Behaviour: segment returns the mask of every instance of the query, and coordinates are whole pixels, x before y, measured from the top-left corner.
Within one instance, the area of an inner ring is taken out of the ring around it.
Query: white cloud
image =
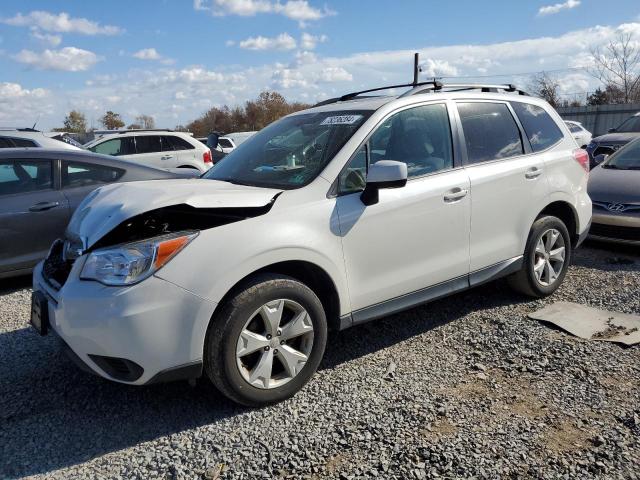
[[[31,126],[40,114],[50,115],[55,111],[50,101],[51,91],[41,88],[27,89],[16,83],[0,82],[0,124],[4,125],[20,127],[25,126]]]
[[[311,50],[315,49],[316,45],[319,43],[325,43],[329,38],[325,35],[314,36],[305,32],[301,36],[300,44],[301,48],[307,50]]]
[[[41,52],[36,52],[29,50],[23,50],[12,57],[14,60],[40,70],[84,71],[90,68],[101,59],[92,52],[74,47],[66,47],[58,50],[51,50],[47,49]]]
[[[315,8],[309,4],[308,0],[288,0],[283,3],[279,1],[265,0],[194,0],[193,6],[196,11],[208,11],[217,16],[233,15],[244,16],[254,16],[258,14],[267,13],[279,14],[303,24],[306,22],[318,20],[327,16],[335,15],[335,12],[325,7],[322,9]]]
[[[568,0],[563,3],[558,3],[551,5],[543,6],[539,8],[538,15],[540,16],[551,15],[556,14],[563,10],[573,9],[573,8],[577,7],[581,4],[581,0]]]
[[[320,81],[328,83],[331,82],[349,82],[353,80],[353,75],[341,67],[327,67],[322,70],[320,77]]]
[[[141,60],[156,61],[160,62],[166,65],[173,64],[174,60],[163,56],[154,48],[145,48],[138,51],[132,54],[133,57]]]
[[[89,83],[80,87],[52,87],[53,93],[42,99],[41,104],[53,105],[50,114],[43,113],[41,128],[60,126],[65,114],[71,109],[76,108],[86,113],[88,121],[99,118],[109,108],[124,115],[126,123],[133,121],[128,112],[137,110],[154,116],[161,127],[170,127],[191,121],[212,106],[235,106],[255,97],[264,89],[277,89],[290,100],[313,102],[352,91],[386,85],[406,83],[412,80],[413,52],[418,51],[426,71],[420,77],[426,79],[428,74],[455,75],[465,79],[445,79],[451,82],[513,83],[526,88],[531,77],[516,73],[566,69],[552,74],[559,79],[563,94],[593,91],[598,83],[583,70],[565,70],[584,65],[592,48],[605,45],[621,32],[632,33],[640,39],[640,22],[614,26],[599,26],[566,32],[560,35],[507,42],[470,45],[458,44],[443,46],[416,47],[406,50],[372,51],[342,56],[325,57],[306,50],[292,50],[287,54],[289,59],[280,63],[256,63],[250,66],[228,65],[219,69],[211,69],[201,65],[193,65],[182,68],[169,68],[151,62],[143,63],[144,69],[137,68],[117,75],[88,75]],[[13,119],[32,113],[21,108],[19,98],[15,103],[14,116],[0,123],[17,124]],[[108,104],[106,98],[120,96],[120,102]],[[0,103],[0,114],[10,110]],[[486,77],[473,79],[474,74]],[[0,101],[10,101],[0,96]]]
[[[36,28],[32,29],[30,33],[31,37],[49,46],[55,47],[59,45],[62,41],[62,36],[60,35],[42,33],[41,31]]]
[[[245,40],[239,42],[240,48],[251,50],[288,50],[295,49],[297,45],[295,39],[287,33],[282,33],[276,37],[270,38],[261,36],[255,37],[251,37]]]
[[[274,71],[271,78],[272,83],[275,87],[284,89],[297,88],[304,88],[309,86],[309,82],[305,77],[301,71],[287,68],[283,68]]]
[[[63,33],[77,33],[87,35],[115,35],[123,32],[119,27],[108,25],[101,25],[97,22],[91,21],[85,18],[73,18],[64,12],[57,14],[44,11],[33,11],[25,15],[19,13],[10,18],[4,18],[0,21],[5,24],[14,26],[31,27],[36,27],[45,31]]]
[[[455,66],[451,65],[448,61],[428,58],[425,63],[420,66],[421,71],[425,76],[430,77],[452,76],[456,76],[458,74],[458,70]]]

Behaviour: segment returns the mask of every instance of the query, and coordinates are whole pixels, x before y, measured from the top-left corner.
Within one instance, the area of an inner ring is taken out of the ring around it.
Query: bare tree
[[[620,33],[618,37],[603,48],[592,49],[593,65],[590,69],[590,73],[597,78],[608,88],[621,90],[624,103],[630,103],[637,99],[640,93],[640,45],[635,42],[631,33]]]
[[[152,116],[144,114],[141,114],[135,118],[135,124],[140,125],[142,129],[154,129],[155,127],[155,120]]]
[[[530,85],[528,86],[531,93],[547,101],[549,104],[555,108],[559,107],[561,103],[559,91],[559,87],[560,85],[557,79],[545,72],[541,72],[533,77]]]

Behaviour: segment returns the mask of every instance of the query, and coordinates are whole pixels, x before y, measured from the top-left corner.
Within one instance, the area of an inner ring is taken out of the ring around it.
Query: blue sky
[[[605,6],[597,0],[487,1],[437,2],[433,1],[277,0],[139,0],[126,2],[2,0],[0,18],[0,125],[31,125],[39,116],[42,129],[59,126],[69,109],[79,109],[95,122],[108,108],[120,112],[128,123],[139,113],[154,115],[159,125],[169,127],[188,122],[213,105],[240,104],[265,89],[277,90],[290,99],[312,102],[338,93],[411,79],[411,52],[420,51],[425,74],[449,77],[496,77],[488,80],[526,85],[530,77],[516,74],[546,70],[554,71],[567,95],[593,90],[598,84],[586,71],[590,49],[605,44],[622,31],[633,33],[640,42],[640,3],[636,0],[610,0]]]

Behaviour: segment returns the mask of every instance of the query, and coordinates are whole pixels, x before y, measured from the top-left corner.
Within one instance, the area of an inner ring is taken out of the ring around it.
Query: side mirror
[[[618,130],[615,128],[609,128],[608,131],[608,133],[614,133]]]
[[[207,137],[207,146],[211,149],[216,149],[218,145],[219,139],[219,134],[215,133],[210,133]]]
[[[371,165],[368,170],[365,188],[361,195],[361,199],[364,204],[368,206],[373,205],[379,202],[379,190],[385,188],[400,188],[405,186],[407,181],[407,167],[406,163],[390,160],[381,160]]]
[[[600,164],[606,160],[609,156],[610,155],[603,154],[599,154],[594,157],[594,161],[596,165],[599,164]]]

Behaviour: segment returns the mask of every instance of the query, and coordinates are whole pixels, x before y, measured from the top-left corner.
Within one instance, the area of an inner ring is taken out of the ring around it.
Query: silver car
[[[595,239],[631,244],[640,244],[640,137],[608,157],[598,166],[591,171],[588,188],[593,205],[592,223],[589,236]]]
[[[34,265],[43,258],[54,240],[62,236],[73,212],[86,195],[101,185],[117,182],[174,178],[182,175],[80,150],[53,150],[42,148],[0,149],[0,278],[29,273]]]

